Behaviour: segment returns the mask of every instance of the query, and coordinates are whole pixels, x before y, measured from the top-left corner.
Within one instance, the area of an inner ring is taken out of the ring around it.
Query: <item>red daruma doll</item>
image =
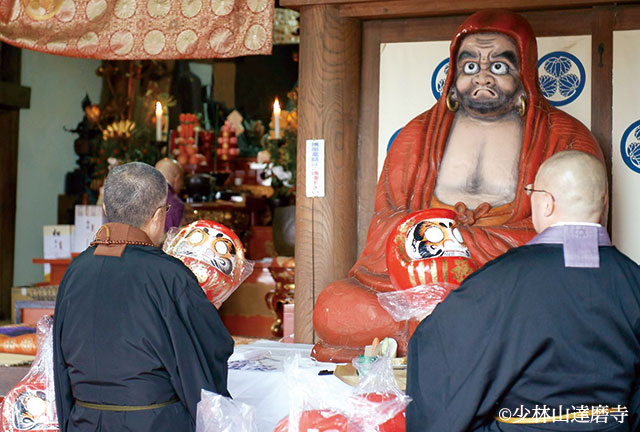
[[[387,241],[386,256],[389,276],[396,291],[377,294],[381,304],[397,321],[410,320],[409,337],[420,321],[430,314],[437,305],[470,274],[476,269],[455,220],[455,214],[452,210],[433,208],[413,213],[404,218],[392,231]]]
[[[36,357],[30,369],[26,375],[14,388],[9,391],[4,399],[1,409],[0,424],[0,430],[7,432],[15,432],[20,431],[51,432],[59,430],[55,402],[54,380],[53,373],[53,337],[52,333],[53,321],[51,317],[45,315],[37,322],[37,339],[38,349]]]
[[[207,220],[199,220],[180,229],[175,235],[170,231],[167,236],[163,249],[166,253],[179,259],[193,272],[208,299],[218,308],[231,294],[251,273],[253,269],[253,263],[245,258],[245,252],[242,243],[233,231],[221,224]]]

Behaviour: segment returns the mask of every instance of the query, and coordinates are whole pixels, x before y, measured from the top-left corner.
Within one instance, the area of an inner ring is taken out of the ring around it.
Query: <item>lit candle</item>
[[[275,139],[279,139],[280,137],[280,113],[281,111],[278,99],[276,98],[273,106],[274,108],[275,138]]]
[[[162,117],[163,111],[162,106],[160,101],[157,101],[155,107],[156,129],[156,141],[162,141]]]

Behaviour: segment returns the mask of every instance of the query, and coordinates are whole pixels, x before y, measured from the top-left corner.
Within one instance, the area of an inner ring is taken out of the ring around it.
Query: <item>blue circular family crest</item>
[[[640,173],[640,119],[630,125],[625,131],[622,137],[620,147],[621,155],[623,160],[628,167],[635,172]]]
[[[434,70],[431,80],[431,84],[432,92],[436,100],[439,99],[442,93],[449,68],[449,58],[446,58],[438,64]]]
[[[586,80],[585,70],[579,59],[575,56],[567,52],[561,51],[557,51],[547,54],[538,60],[539,81],[540,87],[545,98],[554,106],[563,106],[568,104],[575,100],[582,92],[584,88]]]

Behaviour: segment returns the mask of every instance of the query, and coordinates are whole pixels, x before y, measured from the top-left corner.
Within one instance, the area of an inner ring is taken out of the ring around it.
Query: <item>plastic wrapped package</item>
[[[224,225],[208,220],[199,220],[179,229],[175,228],[169,229],[163,248],[164,252],[181,260],[194,274],[209,300],[218,308],[239,286],[252,272],[254,266],[252,261],[246,259],[243,245],[235,233]]]
[[[257,432],[255,417],[255,409],[248,405],[203,389],[201,392],[201,400],[197,405],[196,428],[196,432]]]
[[[354,396],[351,401],[351,408],[350,421],[358,426],[358,430],[365,432],[373,431],[380,432],[405,432],[405,408],[411,399],[398,387],[394,374],[390,356],[385,355],[376,357],[372,362],[365,365],[358,362],[356,357],[352,362],[360,377],[358,385],[354,389]]]
[[[30,369],[23,379],[12,389],[5,396],[1,409],[1,424],[3,432],[15,432],[27,430],[32,431],[59,431],[55,400],[54,380],[53,371],[53,318],[44,315],[37,323],[37,339],[38,349],[36,357]]]
[[[458,284],[444,283],[433,283],[404,290],[379,293],[377,295],[380,305],[397,321],[402,321],[414,319],[420,321],[432,313],[435,308],[450,292],[458,287]]]
[[[290,414],[277,425],[274,432],[404,432],[405,428],[404,409],[411,399],[398,388],[389,357],[384,356],[378,358],[368,365],[366,374],[361,375],[359,384],[353,388],[340,392],[329,385],[326,378],[311,374],[299,366],[300,361],[299,357],[288,359],[284,366],[289,388]]]

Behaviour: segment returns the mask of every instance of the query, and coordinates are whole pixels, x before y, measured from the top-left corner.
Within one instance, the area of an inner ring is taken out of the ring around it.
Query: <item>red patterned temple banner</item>
[[[119,60],[144,59],[224,58],[258,54],[270,54],[272,47],[274,0],[0,0],[0,40],[19,47],[64,56]]]

